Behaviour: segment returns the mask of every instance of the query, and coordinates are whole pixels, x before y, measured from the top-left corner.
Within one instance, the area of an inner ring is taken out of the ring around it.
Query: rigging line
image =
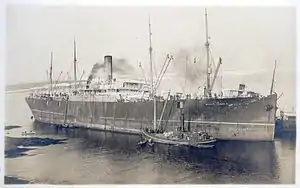
[[[168,122],[171,116],[171,114],[173,110],[173,105],[175,101],[175,97],[174,99],[173,97],[172,102],[169,109],[169,113],[166,117],[165,126],[164,124],[163,130],[165,131],[168,125]]]
[[[216,70],[216,67],[213,56],[212,55],[211,49],[209,49],[210,58],[212,63],[210,63],[214,66],[210,66],[210,74],[212,77],[213,79],[214,75],[213,70]],[[211,87],[210,90],[212,93],[212,85],[209,87]]]
[[[211,48],[209,51],[212,63],[213,63],[213,68],[216,69],[216,67],[212,53]]]
[[[168,61],[164,70],[162,73],[162,74],[155,87],[156,90],[158,87],[159,87],[162,80],[165,75],[166,71],[167,71],[171,61],[173,61],[173,56],[172,55],[166,59],[168,59]]]
[[[183,93],[184,93],[184,86],[183,88],[182,84],[179,83],[179,86]]]
[[[202,57],[202,54],[206,53],[203,51],[205,51],[205,47],[203,47],[198,51],[200,51],[199,54],[200,55],[198,60],[200,61],[198,61],[201,65],[201,63],[205,61],[205,60],[199,58],[201,58],[205,56],[203,55]],[[198,56],[194,57],[194,63],[197,63],[197,57]]]
[[[222,66],[220,66],[217,77],[215,82],[219,83],[222,90],[222,76],[223,78],[222,71],[223,73],[222,69]],[[215,71],[216,68],[215,63],[213,57],[211,49],[210,50],[210,56],[212,60],[214,68]]]
[[[184,80],[183,93],[185,93],[185,91],[187,83],[187,75],[188,67],[189,59],[189,55],[186,55],[185,66],[185,73]]]
[[[49,77],[48,73],[49,73],[47,68],[46,73],[46,81],[49,82]]]
[[[68,71],[69,73],[73,66],[73,62],[72,64],[71,62],[70,67],[66,73],[63,80],[66,80],[64,79],[68,76],[67,80],[68,78],[69,80],[70,75],[68,75]]]
[[[72,65],[71,63],[70,67],[64,76],[64,79],[62,80],[66,80],[65,79],[68,75],[67,76],[68,72],[70,72],[71,67],[72,69]],[[67,77],[67,79],[68,79],[68,78]]]
[[[183,93],[185,93],[186,82],[187,78],[187,69],[188,59],[188,55],[186,55],[185,68],[185,73],[184,80]]]
[[[185,65],[185,73],[184,86],[186,85],[187,80],[188,66],[188,62],[186,59],[185,63],[186,67]],[[190,70],[189,68],[189,72],[191,70],[193,74],[195,74],[197,78],[197,79],[201,79],[199,75],[198,74],[195,69],[191,68]],[[194,63],[196,63],[195,59],[197,58],[195,56],[194,58]]]
[[[65,72],[64,75],[63,79],[62,79],[64,82],[67,76],[67,72]]]
[[[78,59],[76,57],[76,67],[77,73],[76,74],[79,72],[82,72],[80,71],[79,70],[78,62]]]
[[[201,79],[201,77],[200,76],[195,69],[192,69],[193,72],[200,81]]]
[[[204,88],[206,85],[205,80],[202,80],[201,84],[202,83],[201,85],[200,83],[197,89],[198,91],[200,88]]]
[[[200,80],[200,82],[204,84],[202,84],[202,86],[201,85],[200,83],[200,86],[198,87],[204,87],[206,84],[207,83],[203,83],[204,82],[203,78],[201,78],[201,77],[196,70],[192,68],[192,72],[196,75],[197,79]],[[205,54],[206,47],[205,49],[205,47],[201,47],[200,52],[200,54],[199,61],[198,61],[200,64],[205,61],[202,59],[201,61],[200,57],[205,57],[201,55],[201,54]],[[202,80],[202,82],[201,81]]]
[[[142,75],[146,84],[147,84],[147,79],[142,65],[142,62],[139,62],[139,68],[141,69]]]
[[[223,89],[223,69],[221,65],[220,67],[218,75],[219,74],[220,75],[218,80],[220,81],[220,84],[219,82],[221,90]]]
[[[156,86],[158,84],[159,80],[162,75],[164,70],[167,65],[167,61],[169,60],[169,54],[167,54],[166,58],[162,67],[159,73],[158,78],[155,79],[157,79],[154,85]]]
[[[165,75],[166,72],[168,68],[171,61],[172,61],[172,57],[173,56],[169,57],[169,53],[166,58],[166,62],[165,60],[164,65],[162,68],[160,72],[159,77],[156,83],[155,82],[155,87],[158,88],[160,84],[160,83]]]
[[[152,63],[153,61],[153,67],[156,80],[157,80],[157,75],[156,66],[156,62],[154,58],[153,58]],[[154,53],[153,57],[154,55],[155,58],[155,51],[156,50],[152,50],[152,53]]]

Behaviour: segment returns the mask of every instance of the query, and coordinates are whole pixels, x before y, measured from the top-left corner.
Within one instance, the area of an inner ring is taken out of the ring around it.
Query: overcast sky
[[[54,52],[54,78],[58,77],[60,71],[72,72],[73,38],[76,38],[78,52],[79,72],[85,70],[87,76],[95,62],[102,61],[104,55],[110,54],[117,58],[125,58],[135,69],[135,74],[141,77],[141,71],[137,65],[140,60],[146,70],[149,70],[148,40],[148,17],[151,16],[153,38],[154,58],[158,72],[168,52],[178,58],[179,51],[185,50],[191,54],[190,60],[196,56],[200,68],[205,64],[204,44],[205,38],[204,7],[80,7],[62,6],[52,7],[28,5],[9,5],[6,11],[7,26],[6,84],[46,80],[46,71],[49,67],[50,57],[50,51]],[[246,83],[250,89],[265,93],[270,90],[272,73],[275,59],[278,61],[276,81],[276,89],[278,93],[285,92],[281,100],[290,108],[295,107],[296,51],[296,12],[294,8],[268,7],[261,8],[257,7],[220,7],[216,8],[208,7],[208,18],[209,32],[213,58],[216,65],[219,55],[223,58],[220,74],[223,79],[222,83],[223,87],[236,88],[239,83]],[[181,66],[171,66],[169,72],[184,72]],[[204,82],[196,80],[192,85],[200,85]],[[183,85],[183,81],[178,79],[178,84],[172,85]],[[199,72],[199,78],[205,77]],[[163,85],[168,85],[167,79]]]

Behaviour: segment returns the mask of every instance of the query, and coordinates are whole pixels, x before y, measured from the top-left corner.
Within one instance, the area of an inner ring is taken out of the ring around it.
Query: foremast
[[[211,73],[210,56],[209,51],[210,45],[209,41],[208,28],[207,11],[206,7],[205,10],[205,20],[206,36],[206,40],[205,44],[206,50],[207,66],[207,74],[206,89],[205,88],[204,95],[207,97],[211,97],[211,85],[210,81]]]
[[[216,69],[212,80],[211,81],[212,71],[210,59],[210,45],[209,41],[208,26],[207,10],[205,7],[205,20],[206,36],[206,40],[205,44],[206,50],[207,70],[206,69],[207,75],[206,86],[204,89],[204,96],[208,98],[211,98],[212,96],[212,90],[214,86],[219,70],[220,67],[222,63],[222,59],[220,56],[218,64]]]
[[[50,83],[50,93],[52,93],[53,89],[53,69],[52,71],[53,67],[52,68],[53,64],[53,52],[51,52],[50,59],[50,71],[49,75]]]
[[[154,112],[153,121],[153,127],[155,131],[157,127],[156,126],[156,104],[155,89],[153,87],[153,64],[152,49],[153,51],[152,46],[152,37],[151,26],[150,15],[149,18],[149,54],[150,66],[150,70],[151,86],[151,96],[153,99],[153,108]]]
[[[275,75],[275,74],[277,63],[276,59],[275,61],[275,65],[273,71],[272,80],[271,84],[270,95],[272,95],[274,90]]]
[[[74,58],[73,61],[74,66],[73,64],[74,68],[74,88],[76,91],[77,77],[77,64],[76,49],[76,42],[74,37],[74,48],[73,57]]]

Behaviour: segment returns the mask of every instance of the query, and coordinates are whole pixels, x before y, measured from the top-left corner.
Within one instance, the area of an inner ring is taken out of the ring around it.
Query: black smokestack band
[[[111,83],[113,78],[113,77],[112,73],[113,75],[112,61],[112,57],[111,55],[107,55],[105,56],[104,57],[104,62],[108,75],[108,82]]]

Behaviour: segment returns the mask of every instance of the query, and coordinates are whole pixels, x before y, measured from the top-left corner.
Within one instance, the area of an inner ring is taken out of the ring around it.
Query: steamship
[[[150,83],[142,81],[117,79],[113,77],[113,58],[109,55],[104,56],[104,65],[107,71],[106,79],[96,83],[89,79],[86,84],[80,84],[76,78],[76,44],[74,40],[74,83],[72,87],[69,91],[64,91],[52,87],[52,60],[50,70],[50,89],[46,92],[35,91],[31,93],[25,99],[33,115],[35,121],[45,123],[60,125],[70,125],[80,127],[92,128],[107,131],[129,132],[139,134],[142,128],[154,126],[155,129],[174,130],[180,126],[180,116],[178,108],[179,102],[184,102],[184,125],[196,131],[205,131],[214,137],[221,140],[273,141],[274,134],[277,94],[271,90],[269,95],[263,96],[258,93],[247,90],[245,84],[240,84],[238,89],[224,91],[218,95],[212,95],[212,86],[215,80],[216,74],[211,82],[210,72],[208,32],[206,26],[207,70],[207,82],[202,95],[183,94],[179,93],[165,95],[157,94],[153,78],[152,67],[151,26],[149,21],[149,32],[150,46],[149,50],[151,79]],[[207,23],[207,13],[205,13],[205,20]],[[217,69],[218,70],[221,63],[221,57]]]

